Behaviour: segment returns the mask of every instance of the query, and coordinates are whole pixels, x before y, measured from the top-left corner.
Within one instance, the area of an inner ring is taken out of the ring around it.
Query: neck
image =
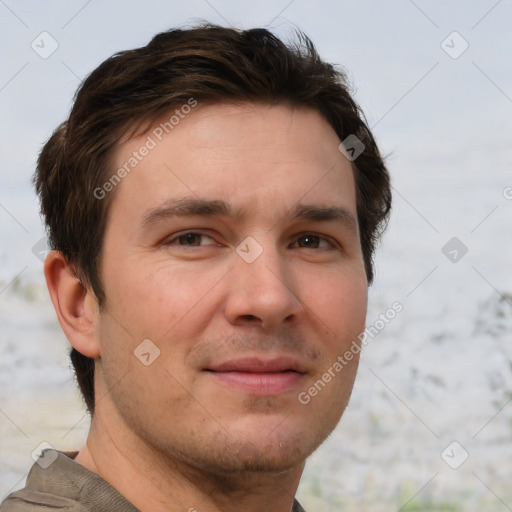
[[[305,463],[278,474],[246,471],[242,473],[213,473],[162,453],[139,438],[126,425],[117,425],[111,421],[104,421],[101,411],[97,411],[93,417],[87,443],[79,453],[75,460],[90,470],[98,474],[117,490],[142,512],[176,512],[185,510],[191,512],[253,512],[264,510],[268,512],[291,512],[295,495]]]

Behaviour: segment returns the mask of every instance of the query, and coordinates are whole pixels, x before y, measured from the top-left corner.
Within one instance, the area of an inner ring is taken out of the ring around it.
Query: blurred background
[[[297,495],[308,512],[340,511],[512,511],[512,118],[512,1],[369,0],[260,0],[254,3],[231,0],[192,0],[187,2],[116,0],[50,0],[38,3],[27,0],[0,0],[0,113],[0,499],[21,486],[42,442],[63,450],[79,449],[85,439],[89,421],[75,385],[69,363],[67,342],[60,329],[43,280],[42,267],[46,246],[36,198],[30,182],[39,150],[54,129],[68,114],[74,92],[82,79],[113,52],[145,45],[156,32],[201,21],[242,28],[265,26],[286,39],[299,27],[311,37],[323,58],[344,67],[393,174],[394,206],[391,222],[376,256],[376,280],[370,291],[368,325],[373,325],[397,300],[404,308],[373,337],[368,338],[351,402],[335,432],[309,460]]]

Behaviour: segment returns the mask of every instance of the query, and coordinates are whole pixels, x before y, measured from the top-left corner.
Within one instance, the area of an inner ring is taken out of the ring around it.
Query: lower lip
[[[267,395],[273,395],[289,391],[297,387],[302,380],[305,374],[293,372],[257,373],[230,371],[228,372],[208,372],[215,378],[224,384],[252,394]]]

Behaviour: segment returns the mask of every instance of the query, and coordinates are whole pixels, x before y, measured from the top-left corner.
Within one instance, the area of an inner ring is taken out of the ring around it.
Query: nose
[[[249,327],[257,326],[266,331],[270,331],[299,323],[304,313],[304,308],[296,293],[297,284],[292,275],[292,270],[277,250],[267,247],[262,252],[260,256],[250,263],[238,254],[234,254],[234,266],[229,274],[228,294],[225,305],[225,315],[228,322],[233,325]]]

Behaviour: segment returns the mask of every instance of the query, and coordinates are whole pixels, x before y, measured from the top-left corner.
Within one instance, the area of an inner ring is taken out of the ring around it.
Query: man
[[[311,42],[304,35],[290,48],[265,29],[242,31],[209,25],[159,34],[145,47],[116,54],[98,67],[80,87],[68,120],[58,127],[41,152],[35,178],[52,249],[45,262],[45,276],[58,319],[72,347],[71,356],[81,390],[92,417],[87,444],[74,454],[46,450],[28,475],[26,487],[4,500],[2,511],[76,510],[112,511],[251,511],[286,512],[303,510],[294,498],[307,457],[324,441],[337,424],[349,400],[357,368],[367,303],[367,288],[373,277],[372,254],[389,212],[391,199],[388,173],[371,134],[348,91],[344,76],[319,58]]]

